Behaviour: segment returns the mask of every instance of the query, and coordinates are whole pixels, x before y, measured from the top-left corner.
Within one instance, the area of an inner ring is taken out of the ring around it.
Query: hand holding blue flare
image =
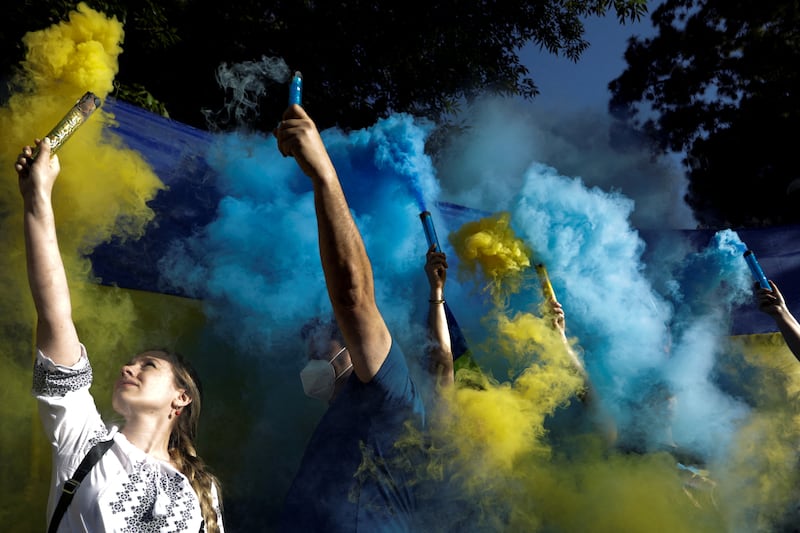
[[[443,305],[450,333],[452,351],[454,360],[457,359],[467,351],[466,340],[451,310],[446,301]],[[428,245],[428,247],[435,246],[434,251],[438,252],[442,252],[435,229],[430,212],[426,210],[419,214],[423,227]]]

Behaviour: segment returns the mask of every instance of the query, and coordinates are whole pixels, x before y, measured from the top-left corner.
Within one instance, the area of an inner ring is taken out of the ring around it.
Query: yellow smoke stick
[[[91,92],[86,92],[47,135],[46,137],[50,139],[51,154],[55,154],[58,150],[72,135],[92,114],[101,104],[101,99]],[[34,150],[32,157],[35,158],[39,151],[38,145]]]
[[[546,301],[555,302],[557,301],[547,270],[544,264],[540,263],[535,265],[535,268],[540,281],[544,300]]]

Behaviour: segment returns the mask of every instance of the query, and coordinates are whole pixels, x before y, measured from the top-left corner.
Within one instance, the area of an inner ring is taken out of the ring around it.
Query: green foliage
[[[796,1],[759,2],[751,0],[666,0],[651,16],[659,35],[651,39],[631,40],[625,55],[629,68],[609,85],[613,93],[611,111],[643,131],[654,141],[657,150],[683,152],[690,182],[686,199],[701,224],[713,227],[737,227],[800,222],[800,194],[794,191],[799,175],[793,153],[800,109],[797,65],[800,61],[800,7]]]
[[[165,105],[161,102],[157,100],[142,86],[138,84],[129,85],[125,85],[115,81],[113,97],[131,103],[137,106],[167,118],[170,118]]]
[[[229,3],[204,0],[87,0],[89,5],[124,22],[125,36],[118,80],[122,99],[132,95],[163,106],[172,118],[200,128],[207,128],[206,117],[224,108],[228,96],[215,77],[219,66],[257,61],[261,58],[282,58],[291,70],[302,70],[305,80],[304,103],[321,128],[337,125],[346,129],[365,127],[392,112],[407,112],[439,120],[457,110],[460,103],[486,91],[532,98],[539,92],[526,67],[521,64],[517,51],[529,42],[576,61],[588,44],[583,38],[582,17],[603,15],[613,11],[621,22],[640,18],[646,11],[646,0],[543,0],[524,2],[458,2],[453,0],[418,3],[413,2],[248,0],[236,3],[234,9]],[[18,43],[24,31],[39,29],[64,18],[77,1],[55,0],[45,11],[27,0],[0,27],[0,43],[16,52],[4,58],[3,71],[7,73],[22,58]],[[283,82],[264,79],[266,87],[259,101],[259,122],[249,126],[270,131],[286,106],[286,88]]]

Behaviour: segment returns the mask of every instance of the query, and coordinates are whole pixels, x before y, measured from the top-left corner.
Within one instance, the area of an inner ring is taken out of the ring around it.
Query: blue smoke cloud
[[[568,333],[580,341],[588,371],[604,402],[616,418],[624,438],[626,433],[645,434],[645,439],[657,441],[662,427],[653,418],[631,416],[632,407],[646,403],[656,386],[667,386],[677,406],[672,437],[706,460],[714,453],[723,454],[747,408],[721,391],[713,382],[714,362],[724,348],[733,309],[751,297],[750,276],[742,258],[744,245],[733,230],[718,232],[703,250],[684,254],[680,261],[672,262],[670,293],[659,293],[648,272],[644,257],[646,243],[629,222],[634,203],[620,194],[586,186],[580,179],[562,176],[553,168],[535,162],[527,171],[519,193],[512,203],[513,224],[549,269],[552,284],[566,310]]]
[[[630,222],[636,203],[618,191],[609,192],[537,162],[507,181],[519,183],[517,193],[491,207],[511,211],[514,230],[531,246],[536,260],[546,263],[554,288],[567,313],[568,334],[578,339],[592,380],[622,429],[647,433],[647,421],[630,416],[630,406],[644,401],[652,385],[665,382],[678,398],[674,433],[704,456],[712,453],[712,443],[728,440],[746,409],[712,384],[713,360],[718,357],[732,309],[749,295],[749,275],[741,256],[744,246],[733,231],[719,233],[703,252],[676,257],[654,282],[644,261],[645,242]],[[315,214],[310,183],[291,158],[281,157],[271,136],[237,132],[217,135],[205,159],[217,174],[215,185],[221,194],[215,220],[189,239],[175,242],[159,264],[162,279],[169,287],[202,299],[214,327],[248,352],[272,355],[267,364],[281,366],[289,352],[292,369],[304,362],[297,331],[308,320],[331,313],[318,254]],[[423,147],[434,126],[406,115],[393,115],[372,127],[347,134],[335,128],[322,132],[374,266],[378,302],[394,333],[415,357],[421,344],[422,303],[426,286],[422,271],[425,243],[418,213],[443,199],[437,171]],[[460,286],[451,275],[447,300],[473,341],[484,337],[479,320],[483,311],[474,287]],[[441,237],[458,228],[446,226],[454,219],[436,215],[437,228]],[[698,422],[711,417],[716,421],[716,431]],[[538,294],[533,279],[525,294]],[[704,434],[694,434],[693,429],[705,426]]]
[[[215,220],[189,239],[175,242],[158,264],[165,287],[203,299],[207,314],[220,332],[232,332],[236,343],[250,351],[274,354],[297,348],[299,327],[308,320],[331,313],[318,254],[317,231],[310,180],[302,174],[293,159],[281,157],[273,137],[239,132],[217,135],[206,158],[210,166],[217,174],[215,185],[221,194]],[[341,177],[351,209],[363,236],[376,274],[376,298],[395,335],[411,343],[407,351],[420,344],[421,314],[427,288],[423,269],[426,244],[418,213],[438,196],[438,185],[430,158],[424,154],[424,144],[432,126],[397,114],[367,129],[347,134],[333,128],[321,133]],[[455,285],[448,297],[458,302],[458,289]]]
[[[322,132],[373,265],[378,303],[392,332],[412,359],[421,357],[427,288],[423,270],[426,243],[418,214],[430,210],[451,266],[446,298],[473,347],[488,337],[481,319],[488,310],[478,283],[458,282],[458,262],[445,236],[465,223],[494,212],[510,211],[512,227],[533,251],[533,260],[546,263],[553,287],[566,312],[568,335],[577,341],[601,401],[617,422],[622,441],[642,452],[673,446],[701,461],[721,465],[751,408],[719,384],[715,373],[720,360],[727,358],[731,312],[750,298],[751,278],[741,254],[746,248],[734,231],[717,232],[705,246],[695,249],[677,231],[645,239],[634,224],[638,203],[619,187],[593,184],[534,157],[525,142],[546,143],[546,138],[526,133],[522,124],[509,135],[509,124],[487,123],[450,140],[435,165],[423,148],[435,125],[398,113],[362,130],[346,133],[335,128]],[[331,313],[318,254],[317,232],[311,186],[292,158],[281,157],[271,136],[237,132],[216,135],[205,158],[215,174],[214,184],[221,196],[214,220],[190,237],[173,243],[158,265],[164,286],[200,298],[216,334],[258,359],[259,365],[298,386],[295,373],[305,361],[298,330],[308,320]],[[507,305],[527,311],[540,295],[534,275]],[[296,422],[274,421],[268,434],[281,435],[280,425]],[[465,209],[447,210],[448,202],[460,203]],[[468,148],[457,165],[452,154]],[[645,205],[659,204],[651,197]]]

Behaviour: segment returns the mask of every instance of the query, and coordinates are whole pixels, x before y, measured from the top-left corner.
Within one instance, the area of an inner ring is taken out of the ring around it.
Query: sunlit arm
[[[772,289],[756,288],[756,297],[759,310],[771,316],[783,337],[788,347],[792,352],[796,358],[800,361],[800,324],[788,308],[781,292],[776,284],[771,280],[768,281]]]
[[[566,334],[565,314],[562,305],[552,297],[545,302],[549,307],[548,313],[552,314],[553,327],[559,334],[564,345],[565,351],[571,366],[583,380],[584,387],[579,396],[580,400],[589,410],[598,430],[608,444],[613,444],[617,438],[617,430],[615,421],[607,411],[603,408],[591,379],[578,353],[570,342]]]
[[[436,251],[437,245],[432,243],[429,249],[425,268],[430,286],[429,298],[428,331],[429,339],[427,352],[429,369],[438,386],[448,386],[454,384],[454,369],[450,333],[445,310],[444,287],[447,266],[444,254]]]
[[[288,108],[276,133],[281,151],[284,155],[291,155],[312,182],[318,230],[320,255],[329,296],[337,322],[341,330],[352,359],[354,372],[362,382],[369,382],[382,366],[391,346],[391,335],[376,305],[372,269],[362,238],[351,213],[335,169],[314,123],[300,106],[293,105]]]
[[[60,169],[57,157],[50,158],[49,143],[42,143],[40,153],[30,166],[26,157],[31,155],[31,147],[26,147],[16,165],[19,177],[20,187],[24,202],[24,230],[28,279],[37,315],[36,340],[37,346],[58,364],[72,365],[78,360],[80,353],[79,341],[73,321],[71,303],[67,279],[57,240],[55,218],[51,200],[53,186]]]

